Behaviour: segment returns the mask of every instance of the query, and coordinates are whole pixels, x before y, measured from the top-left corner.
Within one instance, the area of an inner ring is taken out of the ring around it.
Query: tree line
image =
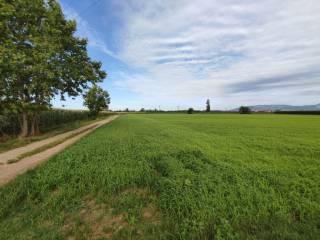
[[[200,110],[195,110],[195,109],[191,107],[185,110],[167,110],[153,109],[149,109],[141,108],[138,112],[155,113],[159,113],[163,112],[170,113],[186,113],[191,114],[195,112],[198,113],[204,112],[211,113],[209,112],[220,113],[234,113],[234,111],[226,111],[216,110],[212,111],[211,108],[210,99],[207,99],[206,102],[205,110],[204,111]],[[249,114],[252,112],[250,108],[251,107],[244,106],[240,106],[238,112],[241,114]],[[137,112],[136,110],[130,110],[127,108],[124,110],[117,110],[114,112]]]
[[[102,63],[91,59],[88,55],[87,48],[87,40],[76,36],[76,22],[72,20],[66,20],[59,4],[56,0],[0,0],[0,114],[11,113],[18,113],[21,132],[19,136],[36,135],[39,131],[39,114],[51,107],[51,100],[56,97],[64,101],[66,96],[73,98],[82,94],[86,94],[87,98],[100,94],[105,100],[101,107],[106,107],[110,100],[108,93],[100,89],[96,84],[103,81],[107,74],[101,69]],[[90,93],[84,92],[92,86],[94,86]],[[84,103],[91,107],[92,107],[89,100]],[[92,108],[97,108],[95,104]]]

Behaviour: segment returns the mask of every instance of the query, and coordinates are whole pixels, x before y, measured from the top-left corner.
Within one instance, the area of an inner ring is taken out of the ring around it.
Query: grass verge
[[[9,164],[16,163],[25,158],[36,154],[44,151],[51,148],[56,146],[66,141],[67,140],[72,138],[87,131],[97,126],[95,125],[73,134],[72,134],[69,136],[51,143],[38,148],[28,152],[22,154],[17,157],[18,158],[8,160],[7,163]]]

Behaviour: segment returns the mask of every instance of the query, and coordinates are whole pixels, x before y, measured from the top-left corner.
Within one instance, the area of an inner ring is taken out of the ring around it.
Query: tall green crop
[[[0,190],[0,239],[63,239],[67,238],[82,239],[317,239],[320,235],[320,174],[319,116],[279,115],[191,114],[128,114],[99,129],[36,169],[21,176]]]

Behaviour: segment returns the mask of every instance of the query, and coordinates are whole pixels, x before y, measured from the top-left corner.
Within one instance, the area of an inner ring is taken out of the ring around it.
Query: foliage
[[[99,113],[99,112],[103,110],[107,110],[110,103],[110,98],[108,92],[103,90],[103,89],[95,85],[84,95],[84,105],[88,107],[90,111],[91,115],[96,117]]]
[[[70,110],[64,110],[54,109],[52,110],[44,111],[39,114],[39,125],[41,132],[45,132],[58,126],[62,124],[68,123],[81,120],[85,120],[90,119],[90,115],[88,111]],[[0,115],[0,137],[4,134],[9,135],[18,135],[20,131],[20,126],[19,121],[18,114],[9,113],[4,115]]]
[[[239,109],[239,113],[242,114],[250,114],[251,113],[251,109],[250,108],[245,106],[241,106]]]
[[[194,109],[193,108],[189,108],[187,111],[188,114],[192,114],[194,111]]]
[[[277,115],[254,115],[242,116],[234,114],[203,115],[165,114],[127,114],[98,130],[37,168],[27,173],[0,189],[0,239],[61,239],[72,238],[80,233],[76,239],[86,238],[90,239],[96,228],[101,227],[97,216],[88,224],[82,214],[87,208],[93,212],[110,212],[109,206],[113,207],[116,215],[122,211],[130,215],[123,215],[122,231],[109,238],[119,239],[213,239],[250,239],[317,239],[320,234],[319,225],[320,203],[319,126],[320,120],[319,116]],[[144,196],[149,196],[164,219],[153,226],[153,231],[141,232],[138,226],[145,226],[146,222],[140,217],[146,201]],[[135,195],[130,194],[132,189],[151,189]],[[97,208],[92,202],[101,204]],[[91,204],[87,206],[88,198]]]
[[[5,129],[9,126],[10,122],[9,123],[7,115],[2,114],[1,116],[0,114],[0,137],[4,135],[5,133]]]
[[[38,127],[38,116],[40,112],[50,107],[50,100],[57,95],[64,99],[65,94],[74,97],[78,95],[88,87],[88,83],[95,83],[100,81],[106,76],[105,72],[100,70],[101,66],[100,62],[92,61],[88,56],[86,46],[88,41],[74,36],[76,29],[76,23],[73,21],[66,20],[57,1],[53,0],[46,1],[42,0],[37,1],[27,0],[18,0],[16,1],[0,1],[0,8],[0,90],[0,97],[1,105],[20,114],[21,120],[21,135],[26,136],[29,131],[30,120],[31,122],[32,132],[36,132]]]
[[[207,99],[206,104],[206,112],[210,112],[210,101],[211,100]]]

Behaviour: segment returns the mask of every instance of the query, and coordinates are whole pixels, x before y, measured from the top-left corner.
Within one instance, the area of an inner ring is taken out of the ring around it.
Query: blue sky
[[[152,108],[172,109],[193,107],[197,109],[204,109],[206,98],[211,99],[213,109],[228,109],[243,105],[268,104],[311,104],[320,103],[320,1],[316,0],[240,0],[152,0],[59,0],[67,18],[76,19],[78,26],[77,35],[89,39],[88,51],[91,59],[103,61],[103,69],[107,71],[108,76],[101,85],[105,89],[111,94],[111,109],[123,109],[127,107],[131,109]],[[74,100],[69,99],[64,103],[57,100],[52,103],[59,108],[63,104],[68,108],[83,108],[81,96]]]

